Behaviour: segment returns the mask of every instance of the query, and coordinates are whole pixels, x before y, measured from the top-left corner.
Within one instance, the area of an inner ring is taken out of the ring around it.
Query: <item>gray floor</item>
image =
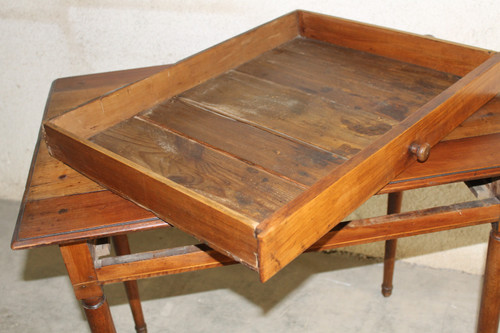
[[[302,256],[265,284],[260,283],[255,273],[239,265],[140,281],[144,311],[150,332],[390,332],[474,332],[482,277],[448,270],[439,270],[402,263],[396,264],[395,291],[390,298],[381,297],[380,290],[382,264],[376,260],[365,259],[341,253],[315,253]],[[3,250],[0,255],[0,332],[87,332],[88,328],[81,310],[73,295],[60,255],[56,246],[23,251],[10,251],[9,246],[19,203],[0,201],[0,234]],[[122,285],[113,285],[105,287],[118,332],[135,332]],[[173,244],[170,233],[137,234],[132,240],[132,246],[139,249],[147,244]]]

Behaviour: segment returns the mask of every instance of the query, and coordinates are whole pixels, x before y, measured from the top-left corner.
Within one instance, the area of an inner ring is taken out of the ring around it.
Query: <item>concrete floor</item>
[[[391,298],[383,298],[380,293],[382,266],[380,261],[339,253],[314,253],[303,255],[264,285],[260,283],[256,274],[239,265],[140,281],[139,283],[149,332],[371,332],[474,332],[481,285],[481,276],[449,270],[440,270],[400,262],[396,264],[395,289]],[[57,246],[23,251],[10,251],[9,246],[19,206],[18,202],[0,201],[0,240],[4,248],[0,255],[0,295],[0,332],[88,332],[83,313],[74,297]],[[122,285],[117,284],[105,287],[118,332],[135,332]],[[176,244],[169,232],[162,232],[136,234],[131,240],[133,249],[140,249],[146,245]]]

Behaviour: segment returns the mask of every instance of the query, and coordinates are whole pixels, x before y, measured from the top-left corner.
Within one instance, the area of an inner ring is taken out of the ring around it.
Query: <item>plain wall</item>
[[[429,34],[439,38],[489,49],[500,50],[500,7],[497,0],[483,1],[466,0],[424,1],[370,1],[366,0],[342,1],[265,1],[261,0],[243,1],[151,1],[134,0],[112,1],[12,1],[0,0],[0,63],[2,68],[0,98],[0,198],[20,200],[22,195],[47,95],[52,81],[61,77],[172,63],[192,54],[298,8],[309,10],[420,34]],[[482,256],[487,233],[487,226],[468,228],[460,237],[460,232],[441,233],[406,242],[400,246],[401,256],[421,263],[443,267],[458,260],[461,264],[450,267],[476,273],[481,271],[480,260],[470,260],[471,256]],[[463,186],[454,185],[437,191],[425,191],[420,194],[409,194],[411,204],[404,209],[423,206],[427,200],[434,204],[443,198],[455,200],[471,197]],[[354,248],[350,250],[380,257],[382,251],[379,245]],[[369,215],[380,210],[382,197],[361,210]],[[441,260],[443,250],[460,252],[452,257],[447,253],[446,259]]]

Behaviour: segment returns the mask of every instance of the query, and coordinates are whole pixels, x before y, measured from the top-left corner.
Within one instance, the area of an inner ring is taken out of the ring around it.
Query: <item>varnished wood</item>
[[[60,246],[61,253],[64,261],[77,299],[81,300],[88,320],[91,331],[95,333],[108,332],[116,332],[107,301],[103,292],[101,284],[97,280],[97,276],[94,265],[94,261],[89,246],[86,242]]]
[[[124,284],[126,290],[127,296],[132,313],[137,333],[147,333],[147,326],[144,317],[142,309],[137,281],[133,280],[125,281]],[[131,254],[131,252],[127,235],[118,235],[113,237],[113,243],[117,256],[127,255]]]
[[[96,333],[106,332],[112,333],[116,332],[112,319],[108,303],[104,295],[101,296],[82,300],[82,304],[91,332]]]
[[[112,258],[104,258],[99,261],[99,266],[97,272],[100,281],[104,283],[112,283],[158,276],[188,272],[197,270],[218,267],[238,263],[237,261],[209,248],[206,245],[200,244],[168,249],[164,250],[160,250]]]
[[[497,96],[461,124],[441,141],[445,141],[493,134],[500,133],[500,93]]]
[[[497,333],[499,328],[500,316],[500,237],[499,222],[497,222],[492,224],[492,228],[489,239],[488,246],[487,259],[484,276],[479,316],[477,330],[478,333]]]
[[[468,73],[490,57],[491,52],[486,50],[468,47],[454,43],[447,42],[431,37],[405,33],[398,31],[333,17],[304,11],[299,11],[301,34],[306,37],[317,39],[352,48],[428,67],[462,76]]]
[[[106,186],[135,202],[150,207],[155,206],[156,214],[162,217],[167,222],[176,221],[175,226],[201,239],[212,239],[208,243],[216,249],[225,253],[227,248],[234,244],[233,239],[238,239],[239,241],[232,255],[251,267],[255,267],[256,261],[255,252],[256,242],[253,235],[256,222],[250,218],[215,202],[166,178],[154,175],[138,165],[125,161],[120,157],[110,153],[101,154],[99,146],[91,147],[69,133],[65,133],[60,136],[63,130],[51,132],[52,128],[47,127],[48,137],[64,143],[51,153],[59,159],[68,164],[79,165],[78,170],[97,181],[99,181],[95,178],[106,179]],[[213,225],[226,225],[219,233],[214,233]],[[99,169],[94,165],[94,161],[99,161]],[[163,198],[169,198],[166,202]]]
[[[39,246],[44,245],[65,243],[77,240],[85,240],[94,238],[126,233],[127,232],[169,227],[167,223],[159,219],[150,212],[108,191],[101,191],[76,195],[59,197],[48,199],[32,201],[25,204],[23,209],[20,213],[19,218],[23,223],[17,225],[14,236],[15,240],[12,245],[14,249],[22,249],[31,247],[35,244]]]
[[[415,155],[418,161],[424,163],[422,162],[426,162],[430,154],[431,146],[427,143],[425,142],[420,144],[416,143],[412,143],[409,148],[410,152]]]
[[[383,273],[382,292],[383,296],[387,297],[392,294],[394,269],[396,253],[397,245],[397,239],[390,239],[385,241],[384,266]],[[388,201],[387,214],[395,214],[400,213],[401,209],[403,194],[402,192],[396,192],[388,194]]]
[[[316,95],[331,101],[336,108],[352,112],[362,111],[376,114],[383,119],[388,117],[387,123],[391,125],[390,119],[400,121],[459,79],[459,77],[426,68],[355,50],[313,40],[298,38],[279,47],[237,68],[237,70],[263,79],[294,88],[309,94]]]

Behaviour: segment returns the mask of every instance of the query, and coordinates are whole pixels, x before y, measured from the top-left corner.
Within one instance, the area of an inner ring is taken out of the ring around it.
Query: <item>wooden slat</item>
[[[497,221],[500,217],[500,203],[496,198],[479,201],[469,202],[417,211],[383,216],[341,223],[309,248],[308,252],[325,250],[357,244],[361,244],[393,238],[399,238],[469,226]],[[99,281],[106,284],[155,276],[179,273],[216,267],[233,264],[236,262],[201,244],[176,248],[102,259],[98,261],[97,273]]]
[[[384,56],[462,76],[468,73],[485,61],[491,56],[492,52],[485,50],[440,40],[430,37],[417,35],[333,17],[309,12],[301,11],[299,15],[301,34],[306,37],[320,40],[343,46]]]
[[[170,100],[145,113],[141,117],[182,135],[229,154],[237,158],[270,172],[292,180],[298,183],[309,186],[340,164],[345,160],[331,153],[296,142],[246,124],[219,115],[215,113],[200,109],[178,100]]]
[[[259,269],[261,280],[265,281],[315,242],[342,219],[393,179],[410,165],[414,158],[409,152],[408,148],[413,142],[422,143],[426,142],[433,146],[443,137],[496,95],[500,89],[500,54],[494,56],[411,115],[404,121],[361,153],[344,163],[333,172],[258,226],[259,252]],[[357,186],[352,186],[353,181],[357,181]]]
[[[294,12],[249,31],[186,59],[154,75],[105,95],[72,111],[52,120],[55,125],[65,128],[78,135],[87,138],[103,130],[129,118],[167,98],[172,97],[184,91],[243,63],[297,36],[298,32],[297,19],[297,13]]]
[[[482,200],[462,203],[448,206],[432,208],[418,211],[395,214],[378,217],[364,219],[340,224],[315,243],[309,250],[318,251],[341,247],[399,238],[453,229],[498,221],[500,218],[500,204],[499,200],[494,198]]]
[[[399,93],[400,89],[407,92],[411,91],[412,95],[421,96],[435,95],[447,88],[453,83],[457,81],[460,77],[446,72],[438,71],[428,67],[421,66],[398,60],[362,51],[311,39],[303,38],[296,38],[294,41],[284,44],[276,49],[300,54],[306,57],[325,62],[332,66],[342,66],[351,67],[352,75],[357,76],[359,81],[365,80],[369,84],[385,90],[394,91]]]
[[[334,102],[336,106],[342,106],[347,109],[358,109],[368,112],[375,112],[383,116],[387,116],[398,121],[402,120],[425,103],[458,80],[458,77],[426,68],[363,52],[303,38],[297,38],[237,68],[237,70],[254,76],[299,89],[306,92],[324,97]]]
[[[152,172],[163,176],[182,186],[191,189],[208,198],[232,209],[257,221],[261,221],[277,209],[301,193],[303,189],[286,180],[254,167],[234,158],[140,119],[133,118],[113,127],[91,138],[92,142],[144,167]]]
[[[98,261],[99,266],[96,270],[98,278],[101,283],[105,284],[151,277],[171,274],[175,274],[192,271],[217,267],[238,263],[230,258],[201,244],[163,250],[155,251],[112,258],[105,258]]]
[[[182,99],[197,106],[203,107],[278,134],[305,142],[345,157],[351,157],[377,138],[392,128],[395,123],[387,119],[382,119],[378,116],[361,110],[347,109],[316,96],[234,71],[232,71],[198,86],[180,95]]]

